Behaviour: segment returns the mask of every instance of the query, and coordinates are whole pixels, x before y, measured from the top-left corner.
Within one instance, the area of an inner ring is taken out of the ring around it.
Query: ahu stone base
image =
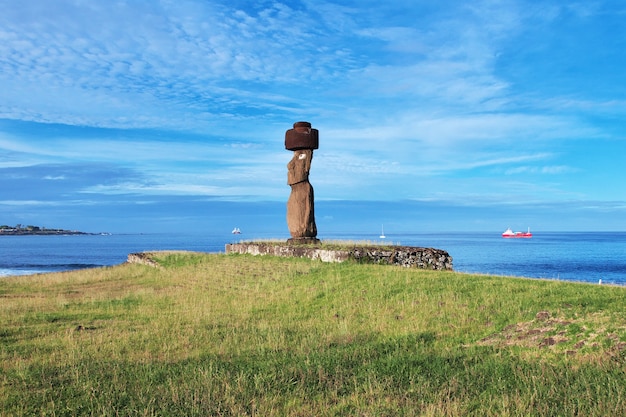
[[[324,262],[341,262],[352,259],[358,262],[369,263],[395,265],[406,267],[431,270],[453,270],[452,257],[445,251],[438,249],[430,248],[399,246],[359,246],[340,250],[334,249],[324,249],[311,245],[293,245],[269,243],[251,243],[226,244],[225,249],[227,254],[232,253],[258,255],[267,255],[289,257],[305,257],[320,260]]]

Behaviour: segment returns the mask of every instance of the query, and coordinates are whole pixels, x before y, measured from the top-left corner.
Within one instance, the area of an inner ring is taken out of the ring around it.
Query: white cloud
[[[581,170],[567,166],[563,165],[558,165],[556,166],[520,166],[513,168],[505,170],[506,175],[532,174],[553,175],[565,174],[570,173],[575,173]]]

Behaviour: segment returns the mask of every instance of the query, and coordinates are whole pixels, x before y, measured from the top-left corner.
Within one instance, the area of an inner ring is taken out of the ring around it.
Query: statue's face
[[[312,157],[313,151],[309,149],[304,149],[295,151],[293,157],[287,166],[288,168],[288,184],[293,184],[308,180],[308,178]]]

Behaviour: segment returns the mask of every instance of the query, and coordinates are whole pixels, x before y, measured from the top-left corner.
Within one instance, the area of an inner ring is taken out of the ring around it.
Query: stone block
[[[319,145],[319,130],[311,128],[311,123],[302,121],[294,123],[293,128],[286,131],[285,136],[285,149],[294,151],[302,149],[318,149]]]

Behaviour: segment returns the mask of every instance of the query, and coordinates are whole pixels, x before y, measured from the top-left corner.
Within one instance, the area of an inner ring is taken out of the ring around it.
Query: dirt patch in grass
[[[585,317],[567,318],[554,315],[547,311],[541,311],[536,314],[535,319],[506,326],[502,331],[492,334],[480,340],[478,345],[499,347],[514,346],[529,348],[549,349],[558,352],[562,352],[568,355],[602,351],[607,356],[618,356],[626,354],[626,326],[622,320],[614,322],[602,314],[593,314]]]

